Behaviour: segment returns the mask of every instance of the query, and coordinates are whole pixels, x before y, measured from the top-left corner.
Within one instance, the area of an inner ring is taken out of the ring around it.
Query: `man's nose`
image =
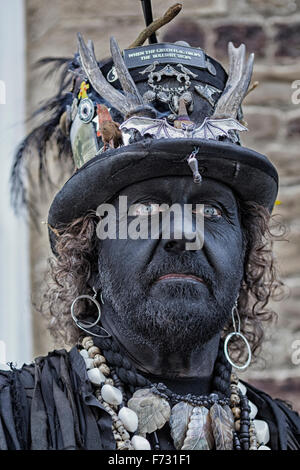
[[[191,209],[180,206],[180,210],[170,213],[170,217],[169,234],[162,233],[163,242],[163,247],[166,251],[180,254],[185,251],[195,251],[201,249],[203,244],[203,231],[202,222],[199,217],[196,218],[192,213]],[[164,235],[170,235],[166,237]]]
[[[183,252],[186,251],[186,241],[182,239],[183,240],[178,240],[167,240],[165,241],[164,248],[167,252],[171,252],[176,253],[178,254]]]

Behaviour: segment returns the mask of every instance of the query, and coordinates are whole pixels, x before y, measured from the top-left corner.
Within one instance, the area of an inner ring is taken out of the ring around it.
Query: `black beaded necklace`
[[[171,406],[173,406],[180,402],[185,402],[190,404],[194,406],[204,406],[209,409],[215,402],[222,406],[230,405],[230,398],[220,398],[217,393],[212,393],[208,395],[196,395],[190,394],[183,395],[177,394],[168,389],[166,385],[162,383],[157,384],[153,384],[152,389],[151,389],[153,393],[169,401]]]
[[[170,407],[172,408],[181,403],[185,403],[190,406],[192,410],[207,409],[208,414],[213,406],[226,407],[232,415],[233,424],[232,435],[232,445],[234,450],[253,450],[257,449],[257,445],[255,428],[250,418],[250,409],[247,397],[241,391],[239,387],[239,381],[235,374],[231,374],[229,390],[230,398],[221,393],[215,392],[205,395],[183,394],[173,393],[164,383],[152,383],[149,381],[144,385],[145,391],[168,402]],[[118,373],[118,369],[109,364],[101,364],[99,367],[106,376],[105,383],[113,384],[122,393],[123,399],[120,408],[128,406],[127,402],[135,393],[130,386],[122,381]],[[101,356],[101,352],[98,347],[93,346],[93,342],[91,337],[83,339],[83,347],[87,350],[89,357],[93,357],[96,366],[99,362],[105,361],[105,356]],[[117,435],[122,426],[118,421],[114,407],[110,408],[106,403],[104,403],[108,411],[112,416],[115,423],[114,435]],[[154,450],[159,450],[161,446],[157,432],[155,431],[151,433]],[[130,449],[132,446],[128,440],[129,434],[126,439],[121,442],[121,447]],[[96,392],[98,399],[103,402],[101,395],[101,387],[98,386]],[[136,386],[135,391],[143,390],[143,388]],[[123,429],[123,434],[127,432]]]

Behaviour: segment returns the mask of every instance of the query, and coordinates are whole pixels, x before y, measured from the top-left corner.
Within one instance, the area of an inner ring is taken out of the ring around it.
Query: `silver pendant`
[[[85,98],[80,101],[78,108],[78,114],[80,118],[84,123],[88,123],[93,119],[94,115],[94,105],[92,101],[88,98]]]
[[[160,397],[152,392],[151,389],[141,389],[136,391],[128,402],[127,406],[137,414],[138,418],[138,427],[137,434],[144,435],[147,433],[151,433],[163,427],[170,417],[171,410],[168,401]]]

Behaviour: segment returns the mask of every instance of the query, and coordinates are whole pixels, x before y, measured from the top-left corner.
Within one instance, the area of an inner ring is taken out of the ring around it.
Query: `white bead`
[[[141,436],[136,435],[132,437],[131,442],[135,450],[151,450],[151,447],[149,441]]]
[[[118,415],[119,418],[122,422],[126,430],[130,432],[134,432],[137,430],[138,426],[138,417],[136,413],[132,410],[126,407],[122,407],[119,412]]]
[[[271,450],[268,446],[262,445],[257,449],[260,450]]]
[[[94,368],[94,363],[93,359],[89,358],[86,358],[85,361],[87,369],[91,369]]]
[[[238,383],[238,387],[244,396],[245,394],[246,396],[247,390],[246,388],[245,385],[240,382]]]
[[[89,370],[88,369],[87,374],[89,379],[93,384],[98,385],[105,382],[106,378],[105,377],[98,368],[93,368]]]
[[[101,389],[101,393],[103,400],[112,405],[119,405],[122,403],[122,399],[123,399],[121,391],[115,387],[109,384],[105,384]]]
[[[269,428],[267,423],[265,421],[261,420],[254,420],[253,423],[255,427],[257,436],[257,440],[259,444],[267,444],[270,438]]]
[[[81,354],[84,359],[85,357],[85,359],[89,357],[88,354],[88,353],[85,349],[81,349],[83,350],[80,350],[80,354]]]
[[[253,420],[257,414],[258,410],[258,409],[254,403],[253,404],[250,400],[248,401],[250,408],[250,419],[252,419]]]

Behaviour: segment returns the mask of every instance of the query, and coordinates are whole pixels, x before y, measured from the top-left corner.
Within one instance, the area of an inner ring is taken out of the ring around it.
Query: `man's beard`
[[[100,287],[104,300],[113,308],[114,322],[117,326],[119,337],[124,337],[135,344],[145,344],[153,350],[166,354],[177,352],[187,354],[200,348],[213,337],[222,331],[230,317],[232,309],[240,288],[242,276],[242,262],[239,270],[236,266],[229,266],[225,277],[223,272],[222,279],[218,278],[209,266],[205,267],[192,252],[185,252],[181,255],[174,257],[166,254],[165,259],[152,260],[142,273],[134,272],[124,279],[121,273],[115,271],[115,266],[111,266],[108,260],[100,252],[99,263],[99,271]],[[170,273],[184,273],[195,274],[203,279],[205,283],[180,282],[155,282],[160,276]]]

